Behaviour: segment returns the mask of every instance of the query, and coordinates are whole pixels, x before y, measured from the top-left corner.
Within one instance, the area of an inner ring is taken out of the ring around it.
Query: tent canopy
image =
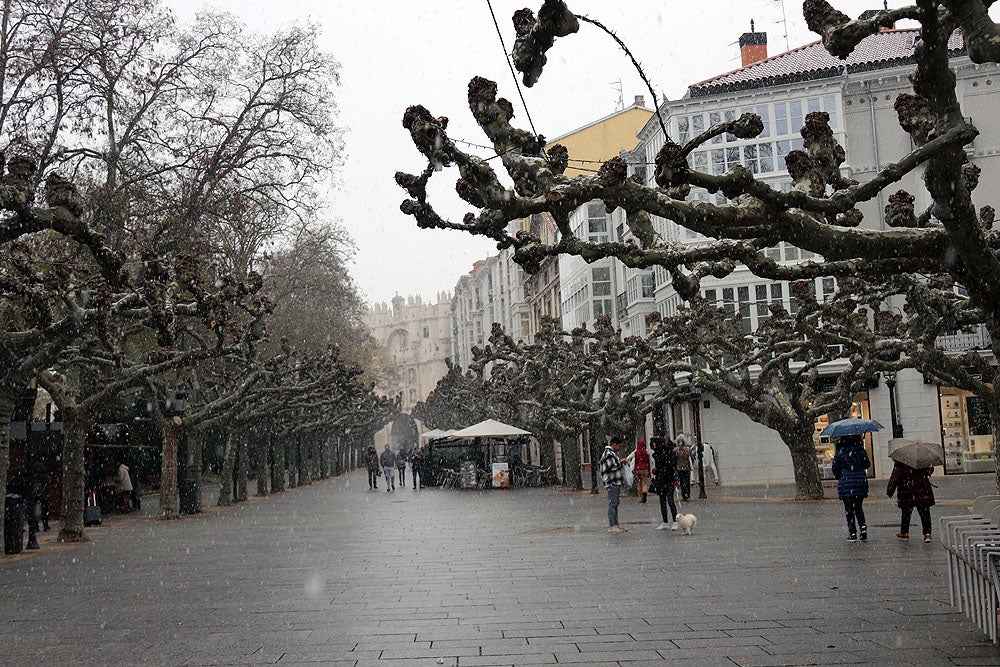
[[[488,419],[479,423],[451,433],[448,439],[453,440],[481,437],[493,437],[497,438],[510,437],[515,437],[523,435],[530,435],[530,432],[524,430],[492,419]]]

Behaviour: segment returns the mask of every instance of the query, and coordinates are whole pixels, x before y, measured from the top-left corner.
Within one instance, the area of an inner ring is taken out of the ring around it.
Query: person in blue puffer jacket
[[[857,542],[859,527],[861,541],[867,541],[867,528],[863,508],[863,500],[867,497],[869,488],[866,470],[871,466],[870,459],[864,447],[862,436],[858,435],[840,437],[836,445],[836,451],[832,465],[832,471],[838,482],[838,496],[843,501],[848,530],[848,541]]]

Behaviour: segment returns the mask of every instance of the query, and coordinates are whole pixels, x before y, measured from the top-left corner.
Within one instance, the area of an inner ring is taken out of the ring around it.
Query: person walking
[[[646,503],[649,485],[652,450],[647,445],[645,440],[641,439],[637,441],[635,450],[622,460],[626,464],[634,461],[634,471],[636,488],[639,503]]]
[[[424,456],[422,448],[420,446],[416,446],[412,453],[410,462],[411,466],[411,473],[413,489],[422,488],[422,465]]]
[[[620,501],[620,494],[624,481],[622,471],[623,465],[618,453],[622,446],[622,439],[615,435],[604,449],[600,461],[600,473],[608,494],[608,510],[609,532],[614,534],[628,531],[619,525],[618,514],[618,509]]]
[[[407,448],[401,446],[396,459],[396,468],[399,479],[400,487],[406,487],[405,477],[407,460],[409,457]]]
[[[395,481],[396,455],[386,443],[384,450],[379,457],[379,462],[386,477],[387,493],[395,490]]]
[[[30,480],[33,497],[33,506],[31,510],[34,514],[35,521],[41,520],[44,532],[50,531],[49,519],[50,511],[49,504],[50,482],[50,475],[44,461],[35,459],[32,463],[31,468]]]
[[[133,489],[128,467],[123,461],[119,466],[117,472],[117,483],[119,495],[119,504],[122,512],[128,512],[131,506],[131,496]]]
[[[868,496],[869,488],[867,470],[871,464],[870,459],[865,449],[862,436],[858,435],[841,436],[836,444],[836,451],[832,464],[833,475],[838,481],[838,496],[843,501],[848,531],[848,541],[854,542],[858,540],[858,530],[860,530],[860,541],[867,541],[868,536],[866,521],[863,509],[863,501]]]
[[[691,474],[692,469],[691,456],[692,450],[687,437],[683,432],[677,436],[675,443],[676,470],[680,485],[681,497],[682,501],[690,501]]]
[[[677,475],[676,465],[677,461],[673,441],[659,436],[655,436],[650,439],[652,450],[653,472],[654,476],[651,485],[651,491],[659,495],[659,500],[661,516],[661,523],[655,530],[677,530],[676,516],[677,512],[674,498]]]
[[[930,509],[935,503],[932,485],[929,479],[933,472],[933,467],[917,469],[896,461],[887,485],[887,495],[891,498],[895,492],[897,496],[897,506],[901,509],[900,531],[895,533],[897,537],[904,540],[909,540],[909,527],[913,509],[916,509],[920,517],[924,540],[928,543],[932,541],[932,529]]]
[[[370,489],[378,489],[377,483],[377,479],[381,472],[378,454],[374,446],[368,446],[365,456],[365,463],[368,474],[368,478]]]

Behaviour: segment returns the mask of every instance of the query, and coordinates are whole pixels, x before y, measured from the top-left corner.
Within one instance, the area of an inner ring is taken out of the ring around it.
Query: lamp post
[[[700,395],[694,397],[692,401],[692,411],[695,445],[695,451],[697,456],[698,470],[699,499],[706,499],[704,472],[704,447],[702,440],[700,413]]]
[[[892,427],[892,434],[893,438],[903,438],[903,426],[899,422],[897,413],[895,396],[896,378],[896,371],[885,371],[886,384],[889,393],[890,409],[890,416]]]

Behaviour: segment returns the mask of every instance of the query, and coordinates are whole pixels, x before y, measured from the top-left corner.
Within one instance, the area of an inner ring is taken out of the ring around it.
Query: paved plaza
[[[838,501],[792,502],[787,488],[708,489],[711,498],[684,504],[700,518],[693,536],[656,530],[658,505],[623,501],[621,515],[629,533],[608,535],[604,497],[549,489],[521,489],[481,492],[444,489],[369,491],[363,473],[358,472],[224,511],[167,523],[133,516],[89,531],[94,541],[72,548],[49,545],[29,556],[0,561],[0,664],[221,665],[243,664],[414,665],[533,665],[537,664],[644,665],[983,665],[1000,665],[1000,650],[948,603],[945,553],[940,544],[894,538],[898,511],[892,502],[876,496],[867,505],[870,542],[848,544]],[[993,476],[937,480],[943,504],[933,509],[935,517],[964,512],[965,499],[989,490]]]

